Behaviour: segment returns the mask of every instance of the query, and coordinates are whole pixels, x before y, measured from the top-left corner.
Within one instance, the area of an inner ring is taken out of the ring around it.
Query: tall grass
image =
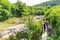
[[[30,31],[28,35],[29,39],[30,40],[40,40],[41,36],[42,28],[42,21],[38,22],[33,22],[33,16],[29,16],[28,19],[28,27]]]

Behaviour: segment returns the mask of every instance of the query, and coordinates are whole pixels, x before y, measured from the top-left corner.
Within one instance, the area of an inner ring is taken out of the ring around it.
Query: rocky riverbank
[[[10,35],[15,34],[18,32],[23,31],[27,31],[28,29],[26,25],[27,24],[22,23],[17,25],[4,29],[6,30],[2,30],[4,31],[0,33],[0,37],[3,38],[8,38]],[[34,21],[35,22],[39,22],[40,20],[43,16],[34,16],[33,22]]]
[[[4,38],[8,38],[9,36],[10,35],[15,34],[19,31],[23,31],[27,30],[27,28],[25,24],[20,24],[18,25],[13,26],[10,28],[6,28],[1,34],[0,32],[0,37]]]

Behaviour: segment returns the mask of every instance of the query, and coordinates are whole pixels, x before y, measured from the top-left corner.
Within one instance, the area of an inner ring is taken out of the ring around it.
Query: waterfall
[[[48,33],[47,29],[48,31],[48,23],[44,22],[43,27],[42,39],[43,40],[47,40]]]

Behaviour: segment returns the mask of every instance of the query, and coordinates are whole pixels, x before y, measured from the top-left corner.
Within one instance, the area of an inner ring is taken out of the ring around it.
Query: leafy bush
[[[47,11],[45,15],[46,17],[50,22],[56,30],[56,36],[57,34],[56,40],[58,40],[58,39],[60,35],[60,30],[59,32],[60,28],[60,6],[56,6],[52,8]],[[60,39],[59,38],[59,40],[60,40]]]
[[[11,16],[11,14],[8,10],[4,9],[0,9],[0,21],[7,19]]]

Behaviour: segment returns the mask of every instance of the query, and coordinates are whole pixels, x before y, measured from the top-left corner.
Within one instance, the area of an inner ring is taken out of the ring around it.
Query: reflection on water
[[[27,38],[23,38],[20,40],[27,40]]]

